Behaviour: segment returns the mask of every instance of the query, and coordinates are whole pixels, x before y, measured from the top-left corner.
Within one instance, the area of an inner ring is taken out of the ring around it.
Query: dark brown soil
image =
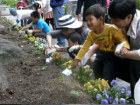
[[[35,48],[33,44],[28,42],[29,43],[22,43],[27,39],[22,38],[18,38],[18,34],[15,30],[12,34],[7,30],[8,28],[7,24],[5,23],[0,19],[0,24],[4,25],[5,29],[1,31],[0,36],[0,38],[6,39],[16,43],[20,46],[19,47],[23,46],[22,48],[25,53],[26,53],[25,58],[21,63],[22,64],[12,65],[4,65],[5,71],[8,81],[9,85],[8,89],[4,92],[0,92],[0,104],[93,104],[95,103],[91,95],[87,94],[88,93],[83,92],[83,85],[72,77],[65,77],[63,80],[58,77],[61,75],[62,69],[55,65],[53,64],[47,66],[49,67],[45,70],[41,70],[43,66],[46,66],[45,62],[45,58],[46,58],[44,54],[36,55],[34,54]],[[76,97],[71,94],[70,93],[71,89],[79,92],[80,93],[80,97]],[[37,59],[39,57],[42,59]],[[32,46],[32,48],[29,47]]]

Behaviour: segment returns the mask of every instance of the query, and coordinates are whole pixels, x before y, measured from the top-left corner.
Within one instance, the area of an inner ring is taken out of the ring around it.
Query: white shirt
[[[33,11],[34,10],[17,10],[17,18],[19,21],[25,19],[29,19],[31,14]]]
[[[25,19],[29,19],[31,14],[34,10],[17,10],[17,16],[16,14],[18,21],[20,21]],[[15,22],[14,25],[17,25],[17,22]]]
[[[45,7],[45,14],[52,11],[52,9],[50,5],[50,0],[43,0],[47,2],[44,3],[46,4]]]
[[[131,50],[135,50],[140,49],[140,11],[138,10],[136,10],[136,12],[130,26],[128,32],[127,30],[127,35],[130,36],[130,46]]]

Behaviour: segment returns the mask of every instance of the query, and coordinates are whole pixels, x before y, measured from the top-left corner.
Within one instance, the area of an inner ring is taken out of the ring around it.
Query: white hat
[[[77,20],[78,19],[76,19],[71,15],[65,15],[61,17],[61,19],[60,17],[58,21],[59,27],[60,28],[78,28],[82,26],[82,22]]]

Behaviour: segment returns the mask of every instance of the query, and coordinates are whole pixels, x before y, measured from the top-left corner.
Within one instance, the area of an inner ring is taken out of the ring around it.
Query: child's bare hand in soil
[[[74,68],[76,68],[78,65],[79,60],[78,59],[74,59],[73,63],[71,67]]]

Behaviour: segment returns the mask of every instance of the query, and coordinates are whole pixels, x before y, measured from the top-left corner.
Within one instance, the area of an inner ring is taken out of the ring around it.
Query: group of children
[[[110,5],[109,8],[109,14],[111,18],[114,25],[105,23],[105,14],[106,12],[104,8],[98,4],[96,4],[87,9],[86,13],[85,14],[88,28],[91,30],[88,35],[84,43],[79,52],[77,51],[73,53],[69,53],[70,55],[74,60],[72,67],[74,68],[78,66],[78,64],[82,64],[83,61],[87,61],[95,52],[97,55],[93,63],[93,70],[96,79],[101,78],[107,79],[110,85],[111,80],[116,79],[116,78],[121,69],[120,65],[123,65],[126,70],[122,70],[121,72],[125,71],[124,73],[129,74],[127,75],[130,79],[132,97],[134,97],[134,87],[136,83],[140,77],[140,49],[140,42],[139,44],[140,31],[139,27],[140,27],[139,23],[140,17],[140,11],[136,9],[136,4],[135,0],[113,0]],[[34,26],[34,30],[28,30],[28,33],[38,33],[33,35],[45,38],[47,34],[50,30],[49,26],[41,19],[40,20],[40,15],[38,11],[32,11],[27,15],[29,16],[23,16],[19,18],[18,16],[19,12],[11,8],[10,13],[15,16],[17,15],[18,18],[17,23],[24,17],[31,17],[32,22],[28,25],[22,28],[19,32],[22,35],[24,30]],[[81,35],[76,32],[71,32],[67,37],[69,45],[69,47],[67,48],[47,49],[45,53],[49,54],[56,51],[62,51],[66,52],[70,50],[71,49],[70,47],[77,45],[81,45],[82,43],[81,39]],[[122,57],[129,58],[129,64],[125,65],[121,64],[122,60],[121,56]],[[73,51],[78,48],[77,47],[73,47]],[[91,46],[93,47],[89,50],[90,45]],[[65,28],[61,30],[64,32]],[[15,23],[13,27],[16,25]]]

